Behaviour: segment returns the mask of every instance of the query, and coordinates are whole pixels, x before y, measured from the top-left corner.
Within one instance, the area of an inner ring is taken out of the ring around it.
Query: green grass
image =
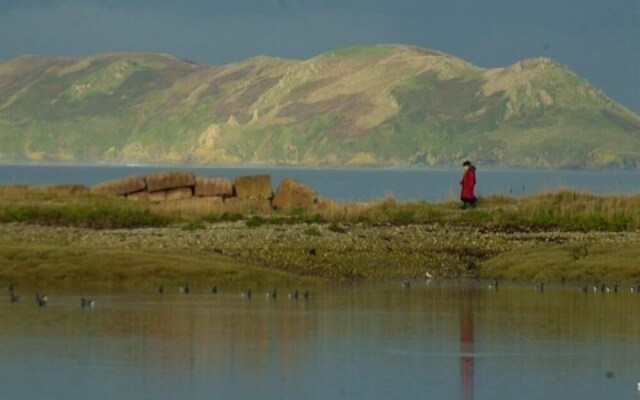
[[[460,211],[458,202],[431,203],[423,202],[399,202],[392,198],[366,203],[356,203],[348,205],[337,205],[327,210],[311,210],[297,209],[287,213],[270,212],[265,214],[230,212],[199,214],[196,209],[185,218],[180,211],[161,212],[148,205],[125,200],[91,195],[62,195],[48,189],[19,189],[7,187],[0,189],[0,222],[15,222],[48,225],[77,226],[98,229],[166,226],[181,221],[187,224],[185,229],[199,229],[202,223],[235,222],[244,220],[247,226],[299,224],[303,223],[330,224],[335,230],[339,226],[356,223],[378,225],[440,224],[481,227],[497,231],[559,230],[564,231],[601,231],[622,232],[640,229],[640,194],[598,196],[580,192],[560,190],[517,199],[504,196],[492,196],[480,199],[477,207]]]
[[[258,215],[253,215],[255,216],[252,216],[246,220],[246,226],[249,227],[257,227],[262,225],[266,222],[264,218]]]
[[[318,237],[321,236],[321,232],[315,227],[310,227],[304,231],[305,234],[309,236],[314,236]]]
[[[522,248],[501,254],[485,262],[480,269],[480,277],[484,278],[558,282],[563,280],[600,283],[601,282],[633,282],[640,281],[640,268],[638,268],[638,259],[640,259],[640,248],[634,246],[599,243],[583,244],[566,243],[564,244],[545,244],[532,248]]]
[[[5,282],[11,281],[23,285],[51,283],[68,284],[98,285],[123,284],[130,286],[152,288],[153,285],[188,281],[204,283],[214,282],[221,286],[239,286],[248,287],[269,286],[277,284],[296,284],[317,282],[317,279],[298,277],[282,271],[253,266],[218,254],[207,252],[172,251],[113,248],[99,248],[75,246],[59,246],[43,243],[33,243],[25,244],[2,240],[0,246],[0,281]]]
[[[406,225],[449,231],[481,232],[485,235],[540,232],[573,233],[578,237],[584,232],[637,232],[640,228],[640,194],[597,196],[586,193],[562,190],[517,199],[501,195],[481,198],[476,207],[462,210],[458,201],[433,204],[422,202],[399,202],[392,198],[375,202],[334,205],[328,210],[296,210],[291,213],[270,212],[263,214],[230,213],[191,215],[187,218],[180,217],[180,213],[157,213],[153,207],[125,200],[88,195],[62,195],[51,189],[29,189],[17,187],[0,187],[0,222],[80,227],[102,229],[172,226],[189,231],[211,229],[208,225],[224,222],[238,222],[251,229],[269,225],[282,225],[285,232],[289,224],[312,224],[301,230],[303,237],[315,237],[352,232],[363,225],[395,227]],[[9,238],[2,238],[0,253],[0,277],[21,276],[25,279],[37,279],[41,276],[51,275],[48,279],[74,281],[86,273],[88,281],[141,280],[145,272],[167,280],[179,276],[181,272],[206,277],[227,275],[226,269],[207,271],[206,262],[208,256],[214,264],[224,259],[209,253],[182,251],[167,258],[165,265],[159,261],[160,253],[142,250],[82,248],[66,242],[57,247],[50,243],[13,244]],[[489,248],[446,245],[440,251],[456,256],[456,260],[484,277],[550,280],[588,280],[596,277],[625,280],[640,279],[637,262],[640,252],[635,246],[615,245],[587,240],[576,243],[539,243],[536,238],[528,242],[529,247]],[[365,276],[362,266],[348,263],[352,254],[345,253],[335,260],[335,269],[325,271],[329,275],[340,279],[346,276]],[[111,269],[110,263],[124,263],[130,270],[116,266]],[[295,272],[295,264],[283,268],[290,272]],[[180,264],[193,262],[193,270]],[[227,279],[246,279],[235,276]]]
[[[0,207],[0,222],[15,222],[45,225],[75,226],[98,229],[149,227],[165,226],[172,222],[172,218],[153,213],[147,208],[124,202],[90,196],[86,196],[83,200],[70,203],[36,202],[21,204],[5,204]]]
[[[461,153],[475,159],[503,165],[637,169],[640,165],[640,119],[614,103],[586,81],[559,64],[538,59],[524,61],[522,69],[506,68],[514,85],[485,97],[486,72],[443,54],[407,46],[377,45],[344,48],[313,59],[312,63],[272,60],[267,63],[260,57],[217,69],[192,65],[168,56],[118,54],[63,60],[44,57],[25,57],[0,63],[1,79],[11,83],[0,95],[0,146],[4,159],[28,159],[59,162],[98,161],[166,162],[169,153],[183,163],[201,162],[191,157],[202,133],[213,124],[220,126],[215,145],[217,152],[210,161],[224,163],[236,162],[335,165],[350,163],[356,153],[372,154],[371,163],[378,165],[411,165],[417,154],[429,154],[429,165],[452,165]],[[375,60],[395,54],[413,59],[402,66],[403,76],[381,76]],[[362,126],[362,117],[384,112],[392,102],[398,111],[375,126]],[[341,83],[351,81],[344,73],[365,74],[371,71],[371,79],[354,85],[351,91]],[[64,64],[81,66],[70,73],[58,74]],[[554,103],[540,105],[542,90]],[[241,125],[235,128],[225,123],[233,115]],[[253,107],[261,113],[258,121],[252,121]],[[429,54],[431,59],[420,65],[420,56]],[[437,74],[443,67],[449,74]],[[343,89],[331,90],[334,83]],[[296,76],[297,70],[310,72]]]
[[[346,233],[347,231],[344,226],[339,223],[334,221],[328,226],[329,231],[337,233]]]

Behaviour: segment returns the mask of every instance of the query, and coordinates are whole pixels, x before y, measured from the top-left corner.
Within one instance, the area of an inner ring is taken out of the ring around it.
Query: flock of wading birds
[[[300,298],[307,301],[311,295],[309,290],[306,290],[301,293],[296,289],[288,293],[288,298],[291,300],[297,300]],[[10,303],[16,303],[20,302],[22,296],[16,294],[14,282],[10,282],[6,287],[9,294]],[[46,295],[42,295],[39,293],[35,293],[35,302],[38,307],[46,307],[50,298]],[[80,308],[94,308],[96,305],[96,300],[91,298],[81,297],[80,300]],[[191,290],[188,283],[179,286],[178,291],[180,295],[189,295]],[[266,298],[272,300],[276,300],[278,295],[277,289],[274,288],[270,291],[266,292]],[[253,295],[252,290],[246,290],[241,293],[241,297],[248,299],[251,299]],[[214,295],[218,294],[218,285],[214,285],[210,287],[210,293]],[[165,290],[164,285],[160,285],[156,289],[157,294],[164,294]]]
[[[620,284],[609,285],[603,283],[592,286],[586,285],[578,287],[579,291],[585,294],[591,291],[598,293],[612,293],[617,294],[620,290]],[[300,298],[307,301],[311,295],[308,289],[301,293],[296,289],[288,293],[288,300],[297,300]],[[20,301],[22,297],[15,293],[15,285],[11,282],[5,287],[9,293],[9,299],[11,303],[16,303]],[[38,307],[44,307],[48,304],[49,298],[46,294],[35,293],[35,302]],[[94,308],[96,305],[96,300],[90,298],[80,297],[80,308]],[[188,295],[190,292],[190,287],[188,283],[178,286],[178,293],[182,295]],[[279,294],[275,288],[266,292],[266,298],[270,300],[276,300]],[[498,291],[501,282],[496,280],[488,284],[489,291]],[[401,283],[401,290],[411,290],[411,280],[406,280]],[[543,282],[533,285],[536,292],[543,293],[545,288],[544,283]],[[640,283],[628,287],[630,292],[640,294]],[[246,290],[240,294],[242,298],[251,299],[253,295],[252,290]],[[156,288],[156,291],[159,295],[165,293],[165,288],[163,284]],[[210,287],[210,293],[214,295],[218,294],[218,286],[214,285]],[[428,273],[427,282],[433,278]]]

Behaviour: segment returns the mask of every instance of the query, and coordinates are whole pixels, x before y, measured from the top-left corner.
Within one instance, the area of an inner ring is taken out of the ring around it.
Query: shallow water
[[[315,289],[308,300],[289,300],[283,287],[277,300],[267,300],[262,291],[249,300],[241,297],[238,290],[222,288],[216,296],[197,286],[188,296],[178,294],[177,288],[169,288],[161,295],[154,292],[94,292],[97,303],[95,309],[80,309],[80,294],[67,290],[49,293],[49,306],[38,309],[31,290],[24,289],[20,303],[0,302],[0,399],[89,399],[316,398],[382,399],[395,398],[485,399],[502,398],[534,399],[549,398],[614,399],[638,398],[637,383],[640,379],[640,296],[625,289],[618,294],[582,293],[573,286],[548,286],[542,294],[527,285],[501,285],[498,291],[489,290],[484,282],[412,282],[411,290],[402,290],[399,283],[353,285]]]

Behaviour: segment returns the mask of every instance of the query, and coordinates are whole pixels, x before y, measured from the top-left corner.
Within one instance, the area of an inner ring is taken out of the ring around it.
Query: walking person
[[[476,182],[476,173],[475,175],[476,167],[468,160],[463,162],[463,174],[461,182],[460,180],[461,189],[461,193],[462,209],[466,208],[468,205],[472,206],[476,206],[477,199],[474,193],[474,189]]]

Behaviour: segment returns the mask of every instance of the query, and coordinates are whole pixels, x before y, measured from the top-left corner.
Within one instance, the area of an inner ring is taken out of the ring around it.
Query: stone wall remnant
[[[91,188],[91,192],[94,193],[110,196],[123,196],[132,193],[142,191],[146,189],[146,184],[145,179],[141,176],[134,175],[126,177],[107,181],[95,185]]]
[[[306,186],[292,178],[283,178],[276,192],[272,202],[274,208],[286,211],[290,211],[297,208],[310,209],[313,207],[316,199],[316,191],[312,188]]]
[[[254,175],[252,176],[240,176],[235,179],[235,186],[236,196],[241,199],[251,199],[270,200],[273,196],[273,192],[270,175]]]
[[[187,187],[193,187],[195,184],[195,175],[190,171],[176,171],[172,172],[161,172],[149,174],[145,177],[148,192],[154,192],[162,190],[166,190]]]
[[[226,198],[234,196],[234,187],[233,183],[230,179],[217,177],[208,177],[196,176],[195,183],[194,193],[196,197],[222,197]]]

